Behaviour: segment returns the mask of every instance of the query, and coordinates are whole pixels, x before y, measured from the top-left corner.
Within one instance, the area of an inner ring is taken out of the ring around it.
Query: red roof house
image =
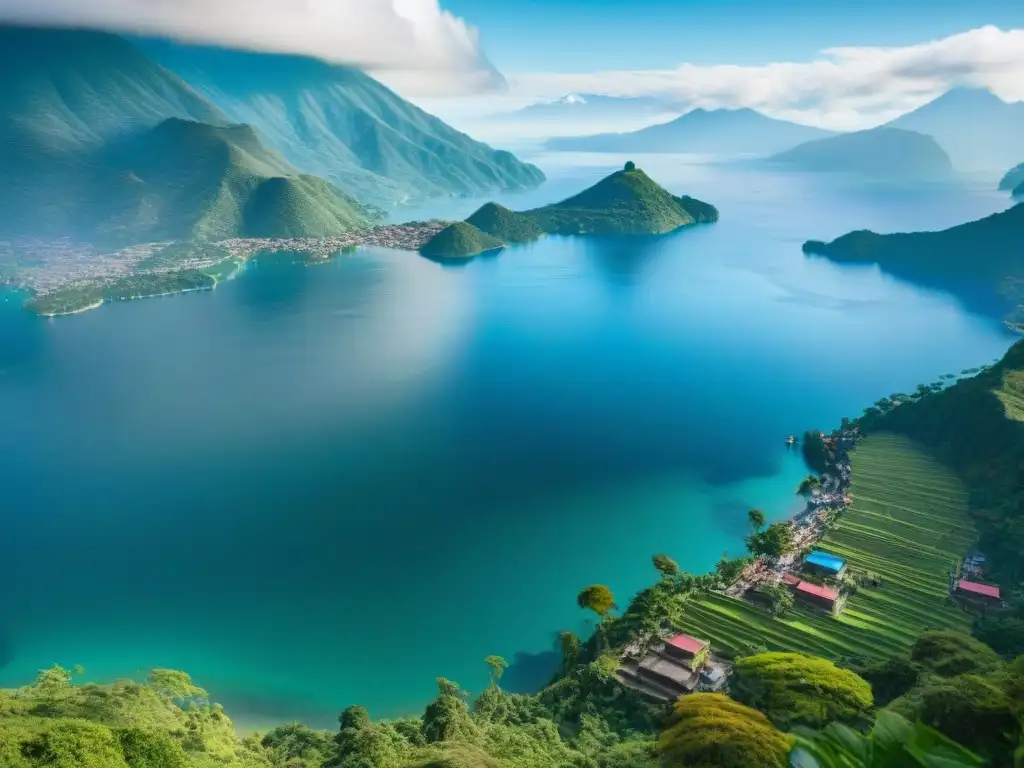
[[[800,581],[795,588],[795,594],[811,603],[830,611],[834,611],[836,607],[838,596],[838,592],[828,587],[814,584],[806,581]]]
[[[957,584],[956,591],[965,597],[975,599],[999,601],[1001,599],[999,587],[991,585],[970,581],[966,579],[960,579]]]
[[[707,642],[697,639],[685,634],[678,634],[668,639],[667,643],[672,646],[691,655],[695,655],[701,652],[708,646]]]
[[[800,584],[801,580],[796,576],[790,573],[785,573],[782,577],[782,582],[788,586],[795,587]]]

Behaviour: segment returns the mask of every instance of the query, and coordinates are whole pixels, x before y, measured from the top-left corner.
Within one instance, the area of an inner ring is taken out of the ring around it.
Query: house
[[[781,579],[781,583],[789,587],[793,588],[797,586],[801,581],[801,579],[793,574],[787,572],[782,575]]]
[[[666,640],[665,650],[668,655],[693,669],[699,669],[706,661],[710,646],[708,642],[694,638],[685,634],[678,634]]]
[[[847,562],[841,557],[819,550],[813,550],[805,559],[803,563],[803,570],[809,573],[840,579],[847,569]]]
[[[801,598],[807,602],[831,612],[836,612],[839,595],[837,591],[829,587],[821,585],[817,585],[806,581],[800,581],[794,589],[794,593],[797,598]]]
[[[996,605],[1001,604],[1001,595],[999,587],[969,580],[963,578],[957,581],[954,591],[955,596],[973,604],[981,606]]]
[[[651,698],[663,701],[673,700],[681,695],[693,692],[702,681],[700,674],[709,657],[710,645],[707,641],[700,640],[684,634],[677,634],[653,645],[641,658],[641,651],[635,644],[627,647],[617,672],[617,678],[623,684]]]

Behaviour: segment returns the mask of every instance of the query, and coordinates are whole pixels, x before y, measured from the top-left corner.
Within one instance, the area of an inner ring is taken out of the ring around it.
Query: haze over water
[[[980,188],[895,191],[803,177],[635,158],[663,186],[717,204],[722,221],[657,239],[546,239],[459,267],[442,267],[411,253],[368,249],[313,268],[266,259],[212,292],[112,305],[74,317],[44,320],[0,301],[0,558],[6,579],[0,610],[0,685],[22,684],[43,666],[83,664],[94,679],[134,674],[153,666],[184,668],[241,722],[262,723],[298,718],[329,727],[340,708],[361,702],[377,716],[416,712],[431,697],[438,674],[478,691],[487,677],[483,657],[496,652],[514,662],[505,679],[513,689],[543,683],[557,630],[588,631],[574,594],[589,582],[609,583],[622,604],[655,578],[649,556],[664,550],[691,571],[709,570],[724,551],[740,555],[750,506],[780,518],[800,507],[793,491],[807,469],[782,443],[785,435],[854,415],[878,398],[998,358],[1013,340],[995,318],[974,314],[955,298],[860,267],[841,267],[802,255],[801,242],[866,227],[887,231],[942,228],[1006,208],[1005,196]],[[537,191],[503,200],[520,209],[567,196],[606,174],[618,158],[540,157],[553,181]],[[455,199],[402,216],[465,216],[481,202]]]

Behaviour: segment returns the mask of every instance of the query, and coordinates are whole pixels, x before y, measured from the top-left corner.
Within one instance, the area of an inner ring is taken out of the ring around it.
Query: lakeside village
[[[178,248],[182,243],[174,241],[140,244],[109,251],[68,238],[49,240],[26,238],[0,242],[0,285],[26,290],[36,296],[45,296],[79,283],[109,284],[121,279],[144,274],[156,275],[190,269],[206,270],[227,259],[244,261],[259,253],[293,252],[306,255],[313,262],[326,261],[339,253],[361,246],[373,246],[401,250],[417,251],[446,226],[448,222],[432,220],[381,225],[330,237],[274,238],[234,238],[202,244],[189,248]]]
[[[849,494],[852,477],[850,456],[860,435],[856,427],[845,426],[829,435],[817,433],[829,458],[824,472],[816,478],[810,476],[800,489],[808,497],[805,509],[790,522],[791,551],[776,559],[760,557],[747,566],[733,583],[715,591],[768,611],[774,593],[785,589],[801,606],[832,616],[839,616],[856,584],[882,587],[885,574],[863,573],[852,575],[844,558],[815,547],[853,501]],[[710,642],[681,632],[670,632],[628,645],[622,653],[616,676],[620,683],[656,701],[670,701],[692,692],[719,692],[727,690],[733,664],[723,655],[716,654]],[[998,587],[984,583],[985,556],[979,552],[967,553],[957,572],[948,573],[949,598],[968,611],[983,612],[1006,607]],[[785,441],[792,446],[797,442],[792,436]]]

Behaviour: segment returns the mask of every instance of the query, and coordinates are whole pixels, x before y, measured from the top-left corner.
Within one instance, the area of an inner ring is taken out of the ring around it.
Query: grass
[[[967,630],[970,619],[947,598],[947,575],[975,539],[975,531],[967,513],[967,493],[959,479],[906,438],[881,433],[861,442],[853,455],[853,503],[820,544],[820,548],[846,558],[852,571],[873,571],[884,579],[881,588],[860,588],[838,617],[798,607],[781,620],[740,600],[712,594],[690,600],[684,609],[681,629],[711,640],[715,648],[740,654],[752,646],[763,645],[772,650],[792,650],[833,658],[883,658],[906,651],[922,631],[936,628]]]

